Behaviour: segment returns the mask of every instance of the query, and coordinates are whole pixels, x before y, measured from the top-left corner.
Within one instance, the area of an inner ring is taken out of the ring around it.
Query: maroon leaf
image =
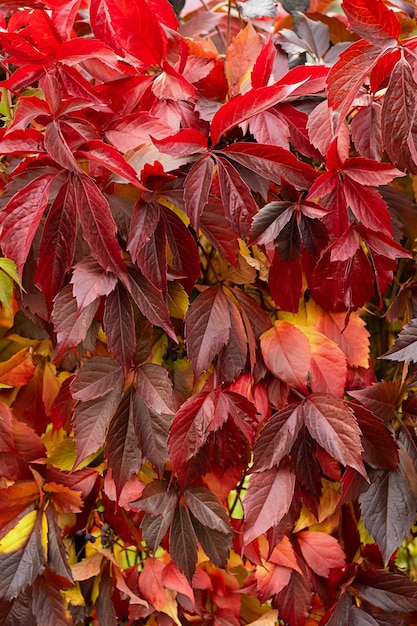
[[[107,429],[120,401],[123,384],[121,383],[107,393],[93,400],[77,403],[74,412],[73,420],[77,455],[76,456],[75,467],[83,460],[91,454],[97,452],[100,448],[104,446]]]
[[[311,603],[312,593],[310,589],[309,578],[306,574],[302,575],[293,570],[291,574],[291,578],[288,585],[284,589],[280,591],[276,598],[276,603],[283,618],[294,626],[303,626]]]
[[[367,490],[359,496],[362,515],[366,529],[379,545],[384,558],[384,563],[387,564],[392,555],[409,533],[414,520],[417,501],[415,497],[409,489],[406,481],[398,472],[378,470],[372,474],[372,481]]]
[[[170,416],[158,413],[148,408],[140,396],[139,391],[135,390],[133,397],[133,410],[135,418],[134,426],[137,439],[143,458],[149,460],[155,468],[159,477],[162,477],[165,465],[168,458],[168,435],[171,422]]]
[[[64,598],[51,576],[38,576],[33,585],[33,594],[32,609],[38,623],[42,623],[45,626],[67,626],[71,623],[66,613],[66,606]]]
[[[364,572],[358,569],[358,574],[354,582],[354,586],[358,591],[366,600],[384,611],[392,612],[411,613],[417,611],[417,586],[415,582],[408,580],[405,576],[384,571],[385,570],[368,570]]]
[[[360,154],[367,158],[380,161],[382,157],[383,149],[381,121],[381,114],[382,108],[379,102],[371,102],[370,105],[359,110],[352,120],[351,127],[352,138],[356,148]]]
[[[91,254],[95,257],[105,271],[111,271],[120,276],[125,268],[120,249],[115,238],[117,228],[111,213],[108,201],[89,177],[85,175],[75,177],[73,182],[75,189],[76,202],[77,210],[82,227],[84,236],[89,245]]]
[[[148,407],[158,413],[169,415],[173,415],[172,384],[168,374],[167,370],[160,366],[152,363],[146,363],[136,370],[136,381],[138,392],[140,396]]]
[[[246,545],[280,522],[289,509],[294,496],[295,480],[295,475],[286,463],[278,467],[274,467],[266,471],[252,474],[248,489],[244,500],[245,520],[245,531],[244,540]]]
[[[412,319],[409,323],[404,326],[395,342],[387,352],[380,357],[381,358],[396,361],[408,361],[417,362],[417,319]]]
[[[98,301],[93,302],[81,311],[78,310],[77,303],[72,293],[72,286],[68,285],[59,292],[55,298],[52,313],[52,319],[57,336],[58,350],[56,356],[57,359],[66,351],[78,345],[84,340],[91,325],[98,307]]]
[[[412,69],[408,61],[401,57],[395,66],[391,74],[387,91],[384,100],[382,110],[382,129],[385,148],[392,162],[397,164],[402,168],[410,167],[413,172],[417,169],[417,165],[412,162],[408,145],[408,139],[413,125],[417,104],[415,93],[415,83]]]
[[[191,224],[194,229],[198,232],[201,215],[208,201],[208,196],[211,184],[214,166],[214,160],[209,156],[202,158],[195,162],[188,173],[184,186],[184,194],[185,208]]]
[[[226,534],[208,527],[202,523],[191,513],[190,514],[191,521],[197,538],[206,554],[215,565],[220,568],[226,568],[232,542],[232,534],[224,535]]]
[[[51,302],[62,286],[66,275],[70,269],[74,258],[76,235],[76,205],[71,182],[69,179],[60,189],[49,211],[42,234],[38,264],[35,276],[35,283],[43,290],[49,309],[53,308]]]
[[[139,201],[135,205],[130,226],[129,238],[126,246],[131,255],[133,262],[136,262],[141,251],[146,244],[150,239],[156,228],[160,217],[160,205],[153,202],[146,203],[143,201]]]
[[[46,556],[41,535],[42,521],[44,513],[40,510],[36,514],[31,532],[20,542],[20,549],[4,551],[0,554],[0,570],[2,578],[2,583],[1,598],[4,600],[10,600],[18,596],[23,590],[32,585],[38,575],[42,573],[45,569],[45,564]]]
[[[122,367],[125,375],[126,376],[131,366],[135,352],[135,330],[133,310],[132,304],[125,289],[121,283],[117,283],[115,290],[111,292],[106,300],[105,305],[103,320],[104,329],[106,333],[109,348]]]
[[[358,400],[383,422],[387,423],[393,420],[396,416],[396,408],[399,401],[399,387],[397,382],[393,381],[383,381],[375,383],[370,386],[363,389],[349,391],[349,395]]]
[[[196,568],[197,558],[197,541],[188,511],[180,501],[177,508],[176,508],[170,532],[169,541],[170,552],[173,559],[178,568],[184,573],[190,583]]]
[[[71,383],[71,391],[72,395],[76,400],[85,401],[93,400],[101,397],[111,391],[122,386],[124,379],[122,371],[118,363],[111,358],[98,356],[87,360]]]
[[[68,555],[65,546],[61,537],[62,533],[57,523],[56,515],[52,508],[53,507],[47,507],[45,512],[48,522],[48,547],[47,551],[48,557],[48,567],[62,578],[69,582],[68,583],[73,584],[73,578],[71,569],[68,563]]]
[[[213,359],[229,339],[231,323],[227,299],[222,288],[213,286],[202,292],[192,303],[185,317],[185,336],[189,358],[193,366],[196,379],[205,371]]]
[[[278,466],[285,455],[289,454],[297,438],[303,424],[303,418],[301,404],[290,404],[287,407],[276,413],[270,418],[262,430],[258,438],[254,447],[254,460],[253,467],[254,471],[262,471],[271,469],[274,465]]]
[[[207,488],[195,486],[190,486],[184,493],[184,498],[190,511],[201,524],[206,527],[228,535],[231,531],[229,519],[224,509],[214,495]]]
[[[350,403],[349,406],[354,413],[363,436],[361,439],[364,450],[363,457],[366,462],[374,468],[383,469],[396,470],[398,465],[398,451],[394,440],[390,432],[382,422],[378,419],[369,411],[363,407],[355,403]]]
[[[181,276],[185,276],[180,281],[187,293],[191,292],[200,273],[200,260],[195,240],[182,220],[172,211],[163,207],[161,213],[165,228],[168,243],[172,256],[171,263]]]
[[[138,472],[142,461],[142,457],[135,430],[136,423],[139,417],[134,404],[132,387],[125,392],[125,393],[109,425],[106,440],[105,452],[116,488],[116,494],[119,496],[124,485],[132,476]]]
[[[177,338],[176,334],[171,322],[166,304],[161,292],[146,279],[141,272],[133,268],[129,268],[129,275],[123,282],[142,314],[152,323],[163,328],[168,335],[176,342]]]
[[[218,156],[216,160],[218,167],[218,174],[221,196],[225,211],[226,216],[230,221],[232,225],[242,238],[247,238],[249,234],[253,218],[257,212],[257,206],[251,194],[250,189],[233,166],[225,159]]]
[[[343,401],[339,398],[328,394],[315,393],[309,396],[303,403],[302,407],[304,422],[312,437],[332,456],[344,465],[352,467],[366,478],[367,476],[361,456],[362,447],[360,440],[360,430],[354,417]]]
[[[160,480],[153,480],[152,482],[147,484],[140,498],[130,504],[135,508],[137,508],[155,517],[155,516],[159,515],[164,517],[177,506],[178,500],[178,493],[174,490],[167,490],[167,484]]]

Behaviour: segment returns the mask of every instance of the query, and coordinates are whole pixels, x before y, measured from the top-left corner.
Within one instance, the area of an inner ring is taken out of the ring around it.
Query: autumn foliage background
[[[264,625],[393,626],[417,623],[416,515],[417,501],[416,375],[417,349],[416,270],[417,81],[415,5],[404,0],[345,0],[336,14],[325,0],[313,0],[303,15],[278,6],[276,17],[252,18],[254,0],[249,5],[188,1],[178,18],[167,0],[34,1],[1,3],[0,202],[0,622],[5,626],[210,624],[214,626]]]

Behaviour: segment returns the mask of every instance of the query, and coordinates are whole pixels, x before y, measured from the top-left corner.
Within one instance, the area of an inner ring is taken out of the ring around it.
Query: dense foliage
[[[0,267],[0,621],[5,626],[212,624],[216,626],[263,625],[394,626],[417,623],[417,586],[412,565],[413,531],[417,505],[417,370],[417,332],[415,244],[417,233],[417,70],[414,4],[400,0],[344,0],[340,14],[329,13],[326,0],[276,7],[268,0],[224,5],[189,1],[177,16],[167,0],[39,0],[1,3],[0,45],[2,49]]]

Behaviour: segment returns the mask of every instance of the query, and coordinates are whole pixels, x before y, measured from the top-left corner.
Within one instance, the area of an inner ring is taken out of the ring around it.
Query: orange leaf
[[[300,327],[300,328],[308,339],[312,353],[311,366],[311,387],[313,392],[318,392],[329,393],[343,398],[347,374],[346,359],[345,355],[336,343],[320,332],[312,328]]]
[[[312,357],[312,352],[308,341],[303,332],[287,321],[279,320],[275,322],[274,327],[261,335],[260,340],[261,348],[263,357],[267,366],[275,376],[291,386],[295,387],[304,392],[307,392],[307,388],[306,383]]]
[[[309,567],[317,574],[324,577],[328,577],[330,569],[336,568],[341,570],[345,565],[346,557],[336,538],[323,532],[307,531],[301,531],[297,536],[302,554]]]
[[[75,491],[63,485],[58,484],[54,482],[44,483],[43,490],[50,495],[50,499],[56,509],[60,513],[78,513],[81,511],[83,504],[80,491]]]
[[[250,88],[250,75],[256,60],[262,48],[262,43],[259,36],[249,21],[245,28],[238,33],[229,46],[226,55],[225,70],[230,92],[232,96],[242,92],[246,91],[245,86]]]
[[[34,365],[32,360],[31,349],[28,347],[22,349],[5,362],[0,363],[0,386],[12,387],[23,386],[29,381],[33,374],[34,370]]]

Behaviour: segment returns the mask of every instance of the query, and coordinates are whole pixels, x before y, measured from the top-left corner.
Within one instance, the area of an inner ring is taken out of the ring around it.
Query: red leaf
[[[151,4],[143,0],[138,0],[133,3],[122,0],[106,0],[106,9],[109,13],[111,18],[111,27],[115,31],[117,45],[124,51],[140,60],[145,66],[160,65],[166,52],[167,42],[167,37],[159,21],[158,16]]]
[[[175,156],[182,156],[195,153],[207,152],[207,137],[197,130],[190,128],[188,129],[181,129],[178,133],[159,139],[152,138],[153,143],[156,145],[160,152],[166,153]]]
[[[218,143],[222,135],[242,122],[247,120],[254,115],[266,110],[285,99],[292,94],[302,95],[305,90],[304,84],[309,83],[308,93],[312,93],[316,87],[319,92],[322,87],[319,83],[323,82],[328,72],[327,68],[311,67],[304,66],[293,69],[272,86],[254,88],[243,95],[239,95],[231,99],[216,112],[211,123],[211,136],[213,146]],[[317,81],[317,85],[313,84]]]
[[[274,465],[278,466],[285,455],[290,453],[297,439],[303,423],[303,418],[302,411],[299,404],[290,404],[272,416],[261,431],[253,450],[254,455],[253,470],[257,471],[270,470]]]
[[[332,456],[344,465],[352,467],[358,471],[362,476],[367,477],[361,456],[362,448],[360,440],[360,430],[351,412],[340,398],[326,394],[317,393],[309,396],[303,403],[303,416],[305,424],[313,438]]]
[[[138,179],[136,172],[119,153],[114,147],[99,140],[93,140],[84,144],[77,149],[77,155],[83,156],[87,159],[96,162],[120,176],[138,188],[144,190],[145,188]]]
[[[401,57],[395,66],[391,73],[387,90],[382,107],[382,130],[384,146],[392,162],[397,164],[402,168],[410,168],[413,172],[417,171],[417,166],[410,157],[410,150],[408,141],[413,125],[417,104],[413,71],[408,61]]]
[[[123,385],[124,377],[121,369],[118,363],[111,358],[98,356],[87,360],[71,383],[71,392],[74,399],[79,400],[83,402],[100,398],[110,391]]]
[[[107,393],[95,399],[84,402],[80,402],[76,405],[73,418],[74,432],[74,437],[76,445],[76,459],[74,464],[75,468],[82,461],[90,455],[96,452],[104,445],[107,429],[111,419],[115,413],[121,398],[122,388],[122,383],[117,386]]]
[[[154,79],[152,86],[152,90],[155,96],[161,100],[168,99],[174,101],[182,100],[186,101],[191,99],[195,96],[196,89],[190,82],[185,79],[183,75],[177,72],[167,61],[163,61],[162,66],[163,71]]]
[[[193,366],[196,379],[205,371],[213,359],[229,339],[231,323],[227,299],[221,286],[217,287],[212,286],[202,292],[193,302],[190,306],[185,317],[185,336],[189,358]]]
[[[274,526],[278,524],[290,508],[294,496],[295,480],[295,474],[286,464],[279,467],[275,467],[263,472],[252,474],[248,489],[244,499],[245,521],[245,528],[244,541],[246,545]]]
[[[218,176],[222,201],[225,209],[226,216],[230,221],[232,225],[243,239],[247,238],[249,234],[253,218],[257,212],[257,206],[252,196],[249,188],[235,168],[225,159],[218,156],[216,160],[218,168]]]
[[[65,169],[78,174],[82,173],[81,167],[75,159],[72,151],[62,130],[59,120],[54,120],[49,124],[47,125],[44,136],[44,141],[45,149],[54,161]]]
[[[158,477],[162,477],[164,470],[165,464],[168,458],[168,449],[167,445],[169,428],[171,424],[171,416],[158,413],[148,408],[142,399],[139,390],[136,389],[133,396],[133,408],[135,416],[135,421],[134,426],[137,439],[140,448],[144,459],[148,459],[156,469]]]
[[[308,189],[317,177],[317,174],[310,165],[304,163],[298,159],[289,151],[283,148],[261,144],[245,143],[236,143],[223,149],[220,153],[226,156],[256,173],[258,175],[270,181],[280,184],[282,178],[289,180],[296,187],[302,189]]]
[[[381,54],[381,48],[365,41],[361,40],[350,45],[349,48],[341,53],[338,60],[330,70],[327,80],[328,94],[328,105],[334,109],[340,109],[340,120],[344,120],[347,113],[354,99],[362,86],[365,79],[377,62]]]
[[[142,455],[138,445],[135,427],[140,415],[136,410],[134,404],[132,387],[125,392],[125,393],[114,415],[109,424],[106,439],[105,452],[116,488],[117,497],[119,497],[124,484],[135,474],[139,471],[142,460]]]
[[[262,354],[267,366],[277,378],[279,378],[291,386],[295,387],[301,391],[307,392],[307,376],[310,369],[312,354],[309,343],[303,332],[291,324],[282,320],[275,321],[273,328],[263,333],[260,339]]]
[[[43,291],[49,309],[53,308],[51,302],[62,286],[67,273],[70,269],[74,258],[76,235],[76,204],[71,181],[67,181],[60,189],[49,211],[43,230],[40,248],[38,265],[35,276],[35,282]]]
[[[176,334],[171,322],[165,301],[161,292],[148,281],[141,272],[133,268],[130,268],[127,280],[123,281],[127,290],[128,290],[139,309],[148,320],[152,323],[163,328],[168,335],[176,342],[177,338]]]
[[[398,466],[398,450],[395,441],[387,427],[367,409],[355,403],[349,403],[349,406],[354,413],[361,431],[362,435],[361,441],[364,449],[363,456],[364,461],[374,468],[383,469],[396,470]]]
[[[277,55],[277,52],[274,44],[272,38],[269,38],[263,47],[256,60],[251,75],[252,88],[258,88],[265,87],[268,83],[271,74],[273,69],[273,65]]]
[[[184,186],[184,193],[185,209],[193,228],[198,232],[201,215],[208,201],[208,197],[211,185],[214,166],[214,160],[209,156],[202,158],[195,162],[189,171]]]
[[[255,577],[259,594],[259,599],[261,603],[265,602],[275,595],[279,593],[283,588],[287,586],[290,580],[292,572],[290,568],[277,565],[265,561],[262,565],[256,568]]]
[[[185,575],[191,585],[192,578],[196,568],[197,560],[197,540],[193,529],[188,511],[180,501],[175,513],[170,532],[169,545],[171,555],[176,565]]]
[[[75,189],[77,211],[79,216],[85,238],[89,245],[91,254],[95,257],[105,271],[112,271],[119,275],[125,268],[120,249],[115,236],[117,229],[107,200],[90,178],[85,175],[75,177],[73,182]]]
[[[382,2],[378,0],[343,0],[342,4],[342,8],[349,20],[349,28],[366,40],[371,43],[382,47],[395,46],[401,32],[401,24],[395,13]]]
[[[58,294],[55,298],[52,313],[52,319],[57,337],[58,350],[55,358],[58,358],[69,349],[79,345],[84,340],[91,325],[98,307],[98,301],[93,302],[81,311],[78,310],[77,303],[72,293],[72,285],[67,285]]]
[[[56,174],[46,174],[37,178],[21,189],[12,197],[3,209],[0,215],[0,222],[2,227],[1,238],[1,243],[3,254],[15,262],[20,274],[29,253],[32,242],[48,202],[51,185]]]
[[[105,302],[105,306],[103,320],[103,324],[107,339],[109,348],[122,367],[125,375],[126,376],[131,366],[135,352],[135,330],[133,310],[132,304],[124,287],[119,282],[114,290],[109,295]]]
[[[3,131],[0,135],[0,150],[2,154],[39,153],[45,152],[43,141],[43,134],[39,131],[32,128],[22,130],[12,131],[6,135]]]
[[[280,615],[289,623],[293,626],[304,626],[309,609],[311,604],[312,594],[310,586],[309,577],[306,573],[302,575],[293,570],[289,583],[278,595],[276,599],[276,603],[279,608]]]
[[[102,296],[108,296],[114,289],[117,284],[117,279],[115,275],[104,271],[96,259],[90,256],[86,256],[74,266],[73,274],[70,282],[73,286],[73,294],[77,301],[77,306],[80,311]]]
[[[318,575],[324,577],[328,578],[330,569],[341,569],[345,566],[346,558],[342,549],[336,538],[323,532],[308,531],[304,531],[296,534],[303,557],[310,568]]]
[[[147,203],[140,199],[135,205],[130,225],[129,237],[126,248],[130,252],[133,262],[136,262],[141,251],[156,230],[160,217],[160,205],[156,203],[152,202]]]

